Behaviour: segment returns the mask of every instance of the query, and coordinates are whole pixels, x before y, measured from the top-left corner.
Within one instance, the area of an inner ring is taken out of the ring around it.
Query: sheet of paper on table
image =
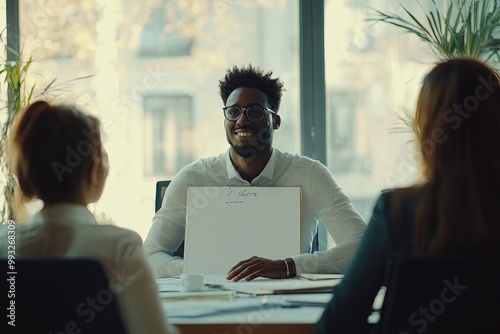
[[[160,298],[163,300],[184,300],[188,299],[205,300],[232,300],[235,294],[235,291],[215,290],[211,290],[206,289],[198,291],[187,291],[165,292],[160,292]]]
[[[325,307],[329,303],[333,296],[333,293],[323,293],[319,294],[315,293],[309,293],[305,294],[299,294],[287,295],[283,300],[283,304],[289,304],[291,307],[296,306],[316,306]]]
[[[281,295],[269,295],[253,298],[236,298],[231,301],[215,300],[195,300],[191,299],[174,301],[164,300],[164,310],[169,318],[191,318],[209,316],[219,316],[224,313],[245,312],[245,311],[270,309],[275,308],[292,308],[307,307],[309,312],[310,308],[313,308],[322,310],[332,298],[332,293],[307,293],[305,294]]]
[[[277,305],[266,305],[255,299],[251,298],[240,298],[233,301],[212,301],[206,300],[200,301],[186,300],[173,303],[168,301],[164,304],[164,308],[168,317],[171,318],[175,317],[178,318],[191,318],[198,317],[219,315],[223,313],[228,313],[245,311],[256,310],[267,308],[280,307]]]
[[[155,279],[159,292],[173,292],[180,291],[181,286],[180,283],[180,278],[178,277],[167,277],[163,278],[159,278]]]
[[[316,280],[335,279],[341,279],[345,276],[342,274],[319,274],[305,273],[301,273],[303,274],[299,274],[299,278],[301,278],[311,280]]]
[[[336,286],[341,282],[341,278],[333,279],[312,280],[294,279],[256,279],[252,281],[241,281],[237,282],[229,281],[222,277],[217,275],[208,275],[205,279],[205,283],[213,287],[230,290],[233,290],[237,292],[255,295],[281,294],[292,293],[317,292],[326,292],[333,291]]]
[[[178,278],[164,278],[156,279],[157,286],[162,298],[179,299],[195,298],[218,299],[230,298],[231,293],[236,292],[254,295],[291,294],[314,292],[332,292],[337,285],[341,282],[340,278],[329,279],[307,280],[298,278],[294,279],[274,279],[258,278],[252,281],[244,281],[234,282],[225,279],[225,275],[205,275],[204,280],[204,286],[202,290],[195,292],[185,292],[181,290],[180,281]]]
[[[222,313],[247,311],[253,309],[306,307],[311,308],[324,308],[333,296],[332,290],[341,280],[335,279],[316,281],[311,281],[297,278],[283,280],[259,278],[249,282],[245,281],[235,282],[226,280],[224,275],[205,275],[204,280],[205,285],[201,291],[191,292],[180,291],[179,278],[166,278],[156,279],[159,288],[167,292],[159,292],[166,313],[169,318],[188,318],[218,315]]]

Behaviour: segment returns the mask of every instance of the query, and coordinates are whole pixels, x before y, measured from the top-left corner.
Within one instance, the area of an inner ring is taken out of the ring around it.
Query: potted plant
[[[406,15],[402,16],[393,13],[380,11],[375,9],[376,16],[369,20],[387,23],[400,28],[408,33],[415,34],[421,40],[429,45],[440,59],[450,59],[458,57],[468,57],[481,59],[493,66],[498,64],[500,60],[500,7],[497,1],[459,0],[448,1],[444,14],[434,0],[432,0],[430,11],[426,12],[421,3],[417,2],[424,12],[424,17],[421,21],[405,7],[400,5]]]
[[[21,110],[28,105],[34,95],[35,89],[35,85],[30,85],[27,80],[29,69],[33,61],[31,57],[26,61],[23,61],[20,55],[3,43],[6,51],[10,52],[16,55],[15,60],[10,60],[6,59],[0,62],[0,76],[3,80],[0,83],[0,93],[4,97],[8,96],[7,100],[0,109],[0,123],[1,127],[0,148],[0,182],[3,199],[0,205],[0,212],[1,224],[9,220],[22,218],[23,212],[22,208],[16,208],[14,204],[15,200],[17,185],[7,159],[7,141],[14,121]],[[56,79],[54,79],[44,88],[39,92],[35,94],[39,97],[44,96],[51,88]],[[0,40],[4,41],[0,33]]]
[[[420,40],[428,44],[439,60],[445,60],[460,57],[467,57],[480,59],[491,66],[498,69],[500,62],[500,6],[497,1],[459,0],[441,2],[444,12],[439,7],[435,0],[431,0],[428,10],[419,1],[415,1],[424,13],[422,19],[418,19],[416,13],[412,13],[407,7],[399,5],[404,12],[403,16],[393,13],[374,9],[375,16],[367,20],[386,23],[401,29],[405,32],[416,35]],[[413,128],[413,113],[403,106],[403,114],[398,116],[403,125],[402,127],[396,126],[393,130],[397,132],[406,131]]]

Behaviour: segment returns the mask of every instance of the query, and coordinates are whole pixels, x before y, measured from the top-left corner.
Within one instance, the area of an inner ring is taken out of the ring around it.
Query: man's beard
[[[229,135],[226,136],[227,140],[230,145],[238,155],[246,159],[252,159],[256,157],[260,152],[264,150],[271,141],[271,132],[267,129],[263,129],[257,134],[257,138],[255,143],[251,144],[237,145],[230,139]]]

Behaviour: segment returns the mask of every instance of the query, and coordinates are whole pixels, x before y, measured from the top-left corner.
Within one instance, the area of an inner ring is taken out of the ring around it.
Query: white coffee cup
[[[188,291],[198,291],[202,289],[203,286],[204,274],[194,273],[187,274],[185,273],[180,276],[181,290]]]

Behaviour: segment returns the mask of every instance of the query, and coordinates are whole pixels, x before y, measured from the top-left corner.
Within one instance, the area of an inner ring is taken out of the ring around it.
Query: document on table
[[[276,308],[292,308],[301,307],[324,308],[331,298],[333,289],[341,280],[335,279],[315,281],[311,281],[297,278],[293,279],[276,279],[258,278],[252,281],[243,281],[235,282],[226,280],[224,275],[204,275],[204,285],[201,291],[191,292],[180,291],[179,278],[165,278],[155,279],[160,291],[160,296],[164,310],[169,318],[189,318],[219,315],[223,313],[243,312],[253,310]],[[331,293],[309,293],[312,292],[324,292],[324,290]]]
[[[336,286],[341,282],[341,278],[334,279],[312,280],[306,280],[297,278],[293,279],[257,279],[249,282],[245,281],[234,282],[226,280],[214,275],[206,277],[206,282],[214,286],[225,289],[232,290],[237,292],[255,295],[284,294],[292,293],[315,292],[328,292],[333,291]]]
[[[254,310],[261,310],[277,308],[294,308],[303,307],[324,309],[332,297],[333,293],[305,293],[307,294],[283,295],[266,295],[261,297],[251,298],[236,298],[230,301],[216,300],[202,300],[198,301],[194,300],[166,301],[163,305],[166,315],[170,318],[192,318],[208,316],[219,316],[224,313],[231,313],[244,312]]]
[[[267,308],[278,307],[278,305],[266,305],[252,298],[241,298],[243,299],[238,299],[231,302],[215,301],[197,301],[196,303],[193,301],[185,301],[177,302],[174,305],[166,303],[164,307],[166,313],[169,318],[191,318],[207,316],[219,315],[222,313],[228,313],[245,311],[256,310]]]
[[[238,286],[234,286],[235,291],[242,293],[246,293],[254,295],[275,294],[303,293],[306,292],[326,292],[333,291],[335,287],[340,283],[341,279],[336,279],[332,280],[313,281],[293,280],[288,280],[285,282],[270,282],[266,284],[242,284]]]
[[[180,278],[178,277],[166,277],[164,278],[159,278],[155,279],[158,289],[159,292],[175,292],[180,291],[181,286],[180,283]]]
[[[258,278],[252,281],[244,281],[234,282],[225,279],[225,275],[206,275],[204,278],[205,283],[201,291],[187,292],[181,290],[180,281],[178,278],[163,278],[155,279],[162,299],[220,299],[231,300],[235,293],[241,293],[253,295],[292,294],[315,292],[331,292],[340,283],[341,279],[333,279],[307,280],[298,278],[292,279],[276,279]]]
[[[170,292],[160,292],[160,298],[163,300],[184,300],[188,299],[207,300],[232,300],[235,294],[235,291],[211,290],[204,289],[199,291],[190,291],[182,292],[184,291]]]
[[[301,273],[303,274],[299,274],[299,278],[301,278],[309,280],[316,280],[335,279],[341,279],[345,276],[342,274],[317,274],[305,273]]]
[[[198,291],[184,291],[181,286],[179,277],[168,277],[166,278],[159,278],[155,279],[161,299],[164,300],[175,300],[198,299],[227,300],[231,300],[236,292],[231,290],[229,291],[220,289],[214,289],[207,285],[203,286],[202,290]]]
[[[333,296],[333,293],[304,293],[300,294],[276,295],[263,295],[261,302],[264,304],[275,305],[283,307],[300,307],[304,306],[311,307],[325,307],[329,303]]]

